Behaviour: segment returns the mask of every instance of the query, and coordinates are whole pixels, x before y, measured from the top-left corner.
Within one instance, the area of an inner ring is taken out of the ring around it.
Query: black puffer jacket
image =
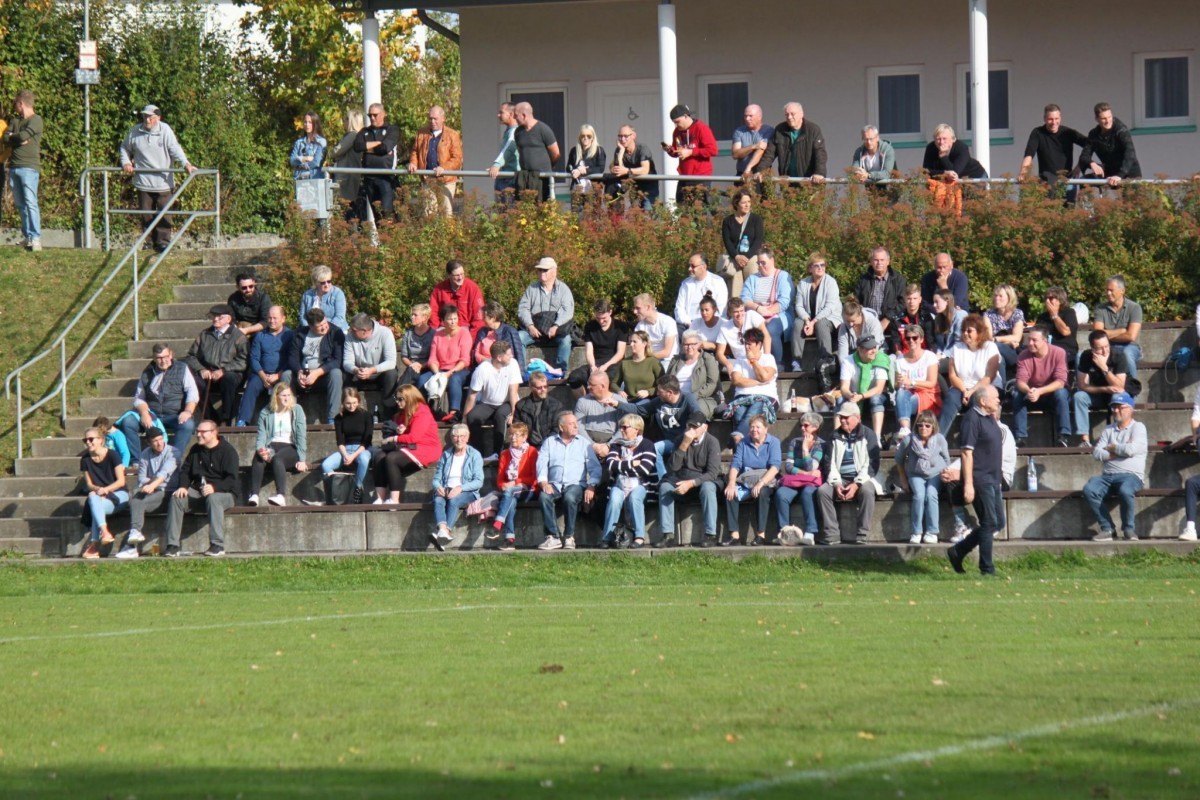
[[[1106,131],[1097,126],[1089,132],[1078,163],[1081,171],[1086,171],[1090,165],[1094,154],[1099,160],[1105,172],[1105,177],[1140,178],[1142,174],[1131,135],[1126,125],[1118,119],[1114,118],[1112,128]]]

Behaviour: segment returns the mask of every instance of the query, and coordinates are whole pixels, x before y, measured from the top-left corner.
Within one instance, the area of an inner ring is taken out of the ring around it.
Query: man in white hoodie
[[[345,376],[342,386],[379,392],[381,399],[381,419],[391,418],[395,413],[394,398],[398,380],[396,343],[393,331],[373,320],[366,313],[359,313],[350,320],[349,335],[346,339],[343,353],[342,366]]]
[[[174,180],[169,170],[173,161],[190,174],[196,169],[188,160],[173,131],[167,123],[161,121],[161,111],[156,105],[147,105],[141,110],[142,122],[132,128],[119,147],[120,162],[125,173],[134,175],[133,182],[139,196],[139,206],[143,213],[143,228],[147,229],[156,214],[166,205],[174,190]],[[161,252],[165,249],[172,236],[170,217],[165,215],[155,228],[152,237],[153,248]],[[159,172],[135,172],[135,170],[163,170]]]

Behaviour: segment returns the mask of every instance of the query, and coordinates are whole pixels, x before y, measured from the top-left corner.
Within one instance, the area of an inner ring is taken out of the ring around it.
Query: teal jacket
[[[463,467],[462,480],[462,492],[479,491],[483,485],[483,463],[481,453],[473,447],[468,445],[466,449],[466,459]],[[434,469],[432,486],[435,491],[447,487],[450,478],[451,462],[454,454],[453,447],[444,450]]]
[[[305,414],[302,408],[297,404],[292,407],[292,442],[297,452],[300,461],[307,461],[306,455],[307,449],[307,423]],[[257,422],[257,433],[255,445],[256,450],[267,447],[270,443],[270,433],[275,414],[268,405],[261,410]]]

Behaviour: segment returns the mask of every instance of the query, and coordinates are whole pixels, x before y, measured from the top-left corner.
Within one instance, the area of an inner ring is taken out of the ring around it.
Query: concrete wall
[[[698,75],[748,74],[751,100],[764,106],[769,123],[779,121],[783,103],[798,99],[826,134],[831,174],[849,161],[862,125],[868,121],[867,68],[919,64],[922,71],[922,128],[927,136],[940,121],[957,126],[958,66],[969,61],[968,4],[963,0],[917,0],[899,5],[878,0],[836,3],[759,0],[750,11],[715,0],[677,0],[679,100],[699,109]],[[1198,103],[1196,45],[1200,38],[1200,6],[1168,0],[1148,0],[1135,6],[1114,0],[1096,0],[1084,6],[1012,0],[990,4],[990,61],[1009,64],[1013,143],[992,145],[992,174],[1016,173],[1030,129],[1041,123],[1042,107],[1052,101],[1063,107],[1064,123],[1085,132],[1094,124],[1091,109],[1101,99],[1112,103],[1117,117],[1134,127],[1134,53],[1181,50],[1192,53],[1191,109],[1194,117]],[[516,82],[563,82],[568,90],[568,132],[587,120],[588,82],[658,78],[657,0],[616,0],[603,2],[473,8],[462,10],[464,139],[468,166],[483,167],[495,156],[499,130],[493,117],[505,84]],[[1134,136],[1145,175],[1190,176],[1200,165],[1196,158],[1200,134],[1193,132]],[[920,149],[899,150],[898,164],[905,170],[920,166]],[[600,130],[600,142],[611,152],[616,130]],[[731,172],[732,160],[720,158],[717,171]],[[486,181],[473,181],[467,188],[491,188]]]

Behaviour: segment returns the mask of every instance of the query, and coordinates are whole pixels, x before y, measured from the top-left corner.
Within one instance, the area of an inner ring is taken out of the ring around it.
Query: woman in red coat
[[[442,454],[442,443],[436,422],[419,389],[409,383],[398,388],[395,396],[399,410],[392,423],[384,426],[381,454],[375,465],[375,482],[377,497],[373,504],[398,503],[407,476],[436,463]]]

